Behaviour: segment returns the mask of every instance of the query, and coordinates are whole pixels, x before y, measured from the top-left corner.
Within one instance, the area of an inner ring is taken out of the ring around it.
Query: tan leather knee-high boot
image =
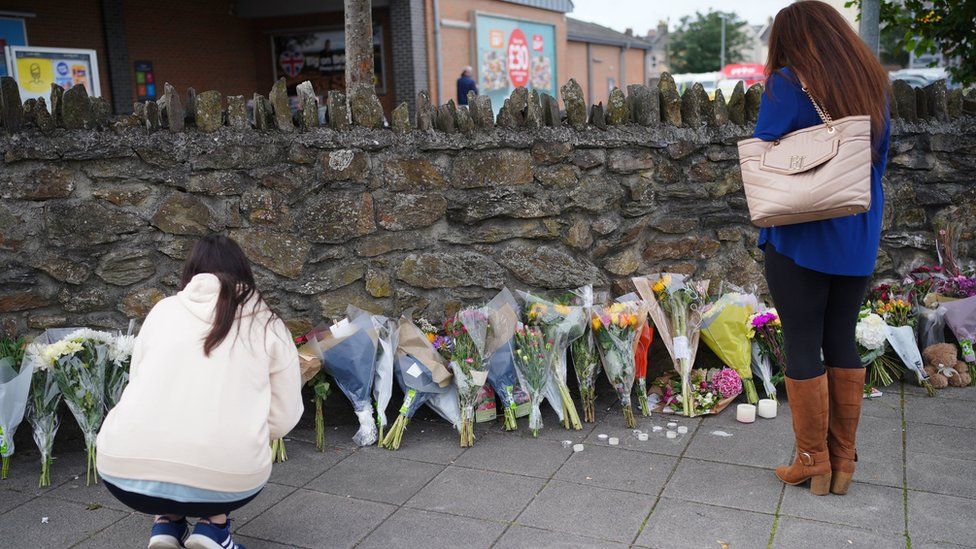
[[[828,452],[827,441],[829,410],[828,383],[827,374],[805,380],[785,379],[797,449],[795,462],[788,466],[781,466],[776,469],[776,476],[786,484],[797,485],[809,480],[811,492],[817,495],[825,495],[830,491],[831,479],[830,457]]]
[[[857,459],[856,446],[856,433],[861,412],[865,374],[865,368],[828,368],[827,372],[830,402],[829,415],[828,447],[832,472],[831,492],[840,495],[846,494],[854,472]]]

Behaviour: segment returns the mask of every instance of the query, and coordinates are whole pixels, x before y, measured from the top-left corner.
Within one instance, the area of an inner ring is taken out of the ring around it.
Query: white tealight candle
[[[609,437],[608,441],[609,445],[615,446],[619,444],[619,439],[616,437]]]
[[[758,403],[758,415],[763,418],[771,419],[777,417],[777,401],[770,399],[761,399]]]
[[[639,441],[647,441],[648,439],[648,434],[646,433],[640,433],[637,437]]]
[[[675,422],[668,422],[667,425],[667,427],[672,429],[676,427],[677,427],[678,424]]]
[[[669,430],[666,435],[668,439],[673,439],[677,438],[677,433],[674,431]]]
[[[756,406],[751,404],[740,404],[737,406],[736,417],[737,421],[744,423],[754,423],[756,416]]]
[[[598,439],[601,440],[606,440],[608,439],[608,435],[606,434],[601,434],[603,433],[599,434],[598,435]]]
[[[584,449],[584,445],[582,444],[575,444],[573,447],[574,452],[582,452]]]
[[[677,427],[677,432],[680,434],[687,434],[688,430],[688,427],[683,425]]]

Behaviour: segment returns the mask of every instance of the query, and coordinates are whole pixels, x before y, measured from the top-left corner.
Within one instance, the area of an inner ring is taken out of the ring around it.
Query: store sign
[[[316,92],[321,95],[330,90],[343,90],[345,86],[345,34],[342,28],[334,29],[284,31],[272,35],[272,53],[276,78],[285,77],[291,95],[295,95],[295,86],[305,80],[311,81]],[[373,41],[374,47],[374,74],[378,94],[386,94],[386,84],[384,76],[384,57],[382,35],[382,27],[378,25],[374,27]]]
[[[84,85],[89,95],[95,97],[100,96],[99,74],[96,50],[18,46],[8,46],[7,70],[18,82],[22,99],[42,97],[49,97],[52,83],[67,89],[79,84]]]
[[[477,80],[480,93],[489,95],[496,113],[515,87],[523,86],[556,96],[555,25],[487,15],[476,14]]]
[[[7,69],[6,52],[6,46],[26,46],[27,42],[26,29],[24,19],[20,18],[14,18],[0,17],[0,76],[7,76],[10,74]]]
[[[137,101],[142,102],[157,99],[157,93],[152,61],[136,61],[134,65],[134,70],[137,94]]]

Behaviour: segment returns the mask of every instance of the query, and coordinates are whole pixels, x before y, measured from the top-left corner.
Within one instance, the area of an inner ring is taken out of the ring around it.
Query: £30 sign
[[[530,62],[528,42],[525,35],[520,29],[516,28],[511,33],[509,39],[507,55],[508,59],[508,69],[510,81],[514,87],[524,86],[528,82],[529,74]]]

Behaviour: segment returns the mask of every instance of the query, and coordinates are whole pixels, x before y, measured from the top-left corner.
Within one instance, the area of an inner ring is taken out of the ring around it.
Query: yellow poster
[[[50,91],[51,85],[54,81],[54,67],[51,59],[31,57],[17,58],[17,73],[19,77],[19,83],[21,87],[31,93],[45,93]]]

